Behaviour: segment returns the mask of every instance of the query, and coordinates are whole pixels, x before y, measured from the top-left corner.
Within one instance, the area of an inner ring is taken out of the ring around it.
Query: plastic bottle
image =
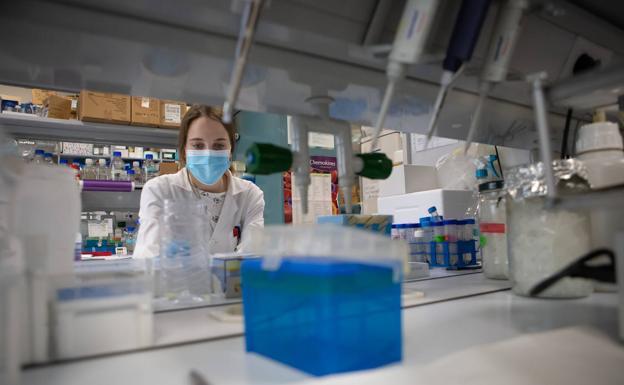
[[[53,157],[52,153],[45,153],[44,156],[44,163],[47,164],[54,164]]]
[[[438,222],[442,221],[442,217],[438,214],[437,208],[434,206],[433,206],[428,209],[428,213],[429,213],[433,222]]]
[[[126,175],[124,162],[121,158],[121,152],[115,151],[113,154],[113,159],[112,159],[110,168],[111,174],[111,180],[118,181],[126,180]]]
[[[136,228],[131,226],[125,228],[123,232],[123,236],[125,243],[126,248],[129,254],[131,254],[134,250],[136,242]]]
[[[145,158],[144,165],[143,165],[145,182],[146,182],[155,177],[157,177],[159,172],[157,164],[154,162],[152,154],[147,154]]]
[[[33,159],[33,162],[36,164],[43,164],[45,163],[44,158],[44,151],[40,149],[36,149],[35,151],[35,155]]]
[[[102,158],[98,160],[98,165],[96,171],[96,176],[98,180],[109,180],[110,178],[110,171],[107,166],[106,161],[107,160]]]
[[[144,177],[143,172],[141,168],[140,163],[139,161],[133,161],[132,166],[133,171],[134,169],[135,177],[135,183],[139,183],[140,184],[144,183]]]
[[[93,180],[97,179],[97,171],[94,165],[94,160],[89,158],[85,160],[85,166],[82,172],[82,179],[85,180],[90,179],[88,180]]]
[[[488,278],[493,279],[508,279],[509,274],[507,227],[506,200],[502,181],[486,182],[479,187],[480,193],[480,202],[479,219],[480,233],[487,237],[487,243],[481,248],[484,275]]]
[[[134,183],[137,184],[141,183],[140,176],[137,176],[134,170],[133,169],[129,169],[128,171],[127,169],[127,180],[132,182],[136,182]]]

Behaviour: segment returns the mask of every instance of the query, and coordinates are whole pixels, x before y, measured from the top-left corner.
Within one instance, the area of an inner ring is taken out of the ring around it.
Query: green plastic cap
[[[278,146],[268,143],[255,143],[246,151],[246,168],[248,173],[260,175],[267,175],[280,172],[288,171],[291,167],[293,160],[293,156],[290,149]]]
[[[391,160],[383,153],[368,153],[364,154],[355,154],[363,160],[363,168],[357,175],[371,179],[387,179],[391,175],[393,164]]]

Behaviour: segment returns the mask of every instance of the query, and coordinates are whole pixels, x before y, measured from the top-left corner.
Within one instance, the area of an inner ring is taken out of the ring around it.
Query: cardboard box
[[[165,100],[160,100],[160,119],[159,126],[165,128],[170,128],[179,129],[181,121],[187,109],[186,103],[177,101]]]
[[[152,126],[158,126],[160,122],[160,100],[153,98],[132,96],[131,115],[131,125]]]
[[[56,91],[45,90],[41,89],[33,89],[31,90],[32,96],[31,102],[34,104],[39,105],[43,105],[48,97],[52,95],[57,95]]]
[[[415,165],[399,165],[393,167],[391,175],[385,180],[379,181],[379,196],[381,197],[406,194],[414,192],[430,190],[439,188],[436,167]]]
[[[68,98],[56,95],[51,95],[43,102],[47,109],[47,118],[66,119],[70,119],[71,115],[71,100]]]
[[[179,170],[179,166],[177,162],[161,162],[159,166],[159,175],[172,174],[176,174]]]
[[[127,124],[131,122],[131,96],[111,93],[103,93],[83,90],[80,94],[78,106],[78,114],[80,119],[84,121],[88,121],[112,123]]]

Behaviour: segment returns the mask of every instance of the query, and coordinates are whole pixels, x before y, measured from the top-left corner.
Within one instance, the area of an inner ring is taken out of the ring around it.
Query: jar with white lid
[[[519,295],[528,296],[534,287],[590,251],[589,220],[587,212],[567,209],[545,207],[547,191],[543,163],[516,167],[506,172],[505,187],[507,194],[508,251],[513,292]],[[561,194],[585,190],[589,187],[584,178],[586,174],[581,162],[571,159],[553,161],[553,169],[558,189]],[[578,298],[588,296],[593,290],[592,283],[587,279],[566,277],[538,295],[547,298]]]

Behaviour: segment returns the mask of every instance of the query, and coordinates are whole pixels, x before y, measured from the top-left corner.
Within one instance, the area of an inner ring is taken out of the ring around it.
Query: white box
[[[437,189],[439,186],[438,184],[436,168],[430,166],[408,165],[398,165],[393,167],[392,173],[388,179],[379,181],[379,196],[382,197],[405,194],[415,192]]]
[[[463,218],[467,209],[473,202],[473,191],[436,189],[431,190],[378,198],[378,214],[394,215],[394,223],[415,223],[419,221],[419,218],[429,216],[427,209],[432,206],[436,206],[438,213],[446,218],[451,219]]]

